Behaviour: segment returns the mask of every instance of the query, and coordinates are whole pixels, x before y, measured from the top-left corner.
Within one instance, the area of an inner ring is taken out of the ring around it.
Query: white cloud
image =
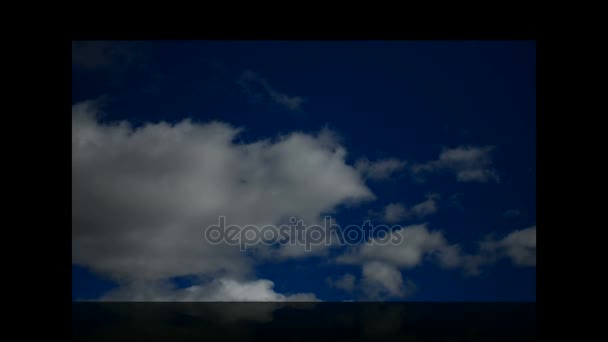
[[[389,223],[394,223],[398,222],[402,220],[408,216],[408,212],[402,204],[398,203],[390,203],[385,207],[384,212],[384,220]]]
[[[370,262],[379,262],[400,269],[409,269],[420,266],[426,261],[431,261],[446,269],[462,269],[466,275],[479,275],[482,267],[492,264],[502,257],[509,256],[517,265],[533,266],[535,262],[535,228],[514,232],[499,242],[490,239],[480,242],[480,249],[474,253],[465,253],[459,244],[449,243],[441,231],[432,231],[428,229],[426,223],[408,226],[392,231],[391,236],[399,233],[402,243],[398,244],[381,244],[373,243],[374,239],[364,244],[353,246],[347,249],[345,253],[336,258],[337,263],[364,265]]]
[[[365,296],[365,298],[373,300],[381,300],[389,298],[398,298],[406,296],[415,290],[414,284],[410,282],[404,284],[401,273],[396,267],[382,262],[373,261],[364,263],[362,267],[362,290]]]
[[[394,173],[401,170],[406,166],[406,162],[394,158],[384,159],[372,162],[365,158],[361,158],[356,161],[355,166],[365,177],[375,180],[379,180],[388,179]]]
[[[327,278],[327,281],[330,287],[332,287],[350,292],[354,290],[355,286],[356,277],[353,275],[348,273],[343,275],[343,276],[336,279],[333,279],[330,277]]]
[[[487,238],[479,243],[479,250],[471,254],[465,253],[459,244],[450,244],[440,231],[430,231],[425,224],[403,227],[390,233],[391,235],[400,234],[402,242],[398,245],[390,244],[382,245],[371,242],[351,247],[335,260],[340,263],[365,265],[371,262],[379,262],[388,267],[393,267],[399,269],[409,269],[419,266],[426,260],[433,261],[443,268],[450,269],[460,268],[468,275],[480,275],[482,267],[490,265],[505,257],[509,258],[517,266],[536,266],[536,226],[512,232],[502,239],[497,241],[491,238]]]
[[[498,241],[490,239],[482,243],[482,249],[487,253],[493,254],[497,257],[509,257],[513,263],[518,266],[536,266],[536,225],[528,228],[512,232],[502,239]]]
[[[413,206],[411,210],[412,214],[418,217],[424,217],[436,213],[438,209],[437,202],[439,195],[435,194],[428,194],[426,200]]]
[[[495,148],[491,146],[480,147],[464,146],[453,148],[444,148],[437,159],[423,164],[416,164],[412,166],[412,172],[419,177],[429,173],[447,171],[455,174],[458,181],[463,182],[478,182],[499,181],[498,173],[492,167],[492,161],[490,153]]]
[[[440,196],[436,194],[428,194],[426,200],[411,207],[412,208],[406,208],[402,203],[390,203],[385,207],[383,215],[386,222],[391,223],[396,223],[405,219],[414,217],[417,218],[422,218],[430,215],[436,213],[438,209],[437,200]]]
[[[273,281],[262,279],[251,281],[240,281],[233,279],[220,278],[204,285],[197,285],[184,288],[176,288],[163,283],[134,283],[129,286],[121,287],[105,295],[101,300],[106,301],[148,301],[171,302],[221,302],[225,301],[248,302],[272,302],[295,301],[319,301],[313,293],[300,293],[291,295],[287,295],[276,293],[273,289],[274,285]]]
[[[253,71],[247,70],[241,76],[237,82],[242,88],[248,96],[249,96],[255,101],[263,103],[275,103],[291,111],[297,111],[301,109],[301,106],[305,99],[299,96],[289,96],[276,90],[261,76]]]
[[[437,261],[446,266],[451,267],[460,265],[460,258],[459,247],[456,245],[449,244],[441,232],[428,230],[426,223],[404,227],[398,230],[390,232],[391,236],[395,234],[400,234],[402,243],[397,245],[393,244],[387,244],[367,243],[360,245],[354,246],[345,254],[337,258],[337,261],[342,263],[359,264],[369,261],[379,261],[402,268],[412,268],[421,264],[425,257],[435,257]]]
[[[245,277],[250,273],[255,260],[241,253],[239,246],[205,243],[203,233],[205,228],[218,222],[219,215],[226,216],[227,224],[263,226],[267,224],[279,225],[293,215],[307,222],[320,222],[321,215],[344,203],[354,203],[375,198],[357,171],[345,163],[346,150],[336,142],[332,133],[325,130],[314,136],[295,132],[273,140],[262,140],[245,144],[235,143],[240,129],[219,122],[197,123],[187,120],[172,125],[164,122],[147,124],[133,129],[128,122],[101,123],[96,119],[99,111],[96,102],[88,101],[72,106],[72,261],[123,283],[159,280],[186,275],[207,275],[213,277]]]

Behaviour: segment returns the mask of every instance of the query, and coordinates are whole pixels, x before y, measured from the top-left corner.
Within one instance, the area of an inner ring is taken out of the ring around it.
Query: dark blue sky
[[[468,252],[474,253],[478,242],[491,233],[499,237],[536,225],[536,68],[535,43],[531,41],[360,41],[170,42],[117,42],[120,47],[110,60],[95,60],[94,51],[85,56],[91,63],[74,61],[72,73],[72,103],[106,96],[105,121],[128,120],[134,123],[165,121],[176,122],[186,118],[201,122],[219,120],[245,129],[240,138],[244,143],[295,131],[316,132],[326,126],[339,134],[347,151],[347,163],[352,165],[360,156],[370,159],[395,158],[421,164],[437,158],[442,149],[460,146],[492,146],[492,166],[500,177],[500,182],[458,182],[454,177],[442,173],[432,174],[422,183],[404,174],[397,174],[387,181],[366,183],[377,197],[375,201],[351,208],[341,208],[335,216],[344,225],[361,223],[371,211],[381,212],[388,203],[418,204],[429,193],[439,193],[438,212],[421,220],[403,221],[403,225],[426,222],[430,228],[441,230],[448,241],[458,243]],[[507,259],[502,259],[476,276],[468,276],[457,270],[446,270],[432,263],[401,271],[404,279],[412,279],[418,290],[405,300],[418,301],[536,301],[536,267],[516,267]],[[341,300],[353,298],[347,292],[327,286],[326,278],[348,273],[361,277],[361,267],[328,263],[326,257],[312,257],[285,262],[260,264],[255,268],[258,278],[271,279],[275,284],[274,291],[282,293],[313,292],[322,300]],[[269,100],[254,101],[237,82],[246,70],[256,72],[275,92],[303,98],[300,109],[295,111]],[[73,299],[97,298],[114,286],[111,281],[88,271],[86,267],[73,266]],[[518,215],[504,215],[509,209]]]

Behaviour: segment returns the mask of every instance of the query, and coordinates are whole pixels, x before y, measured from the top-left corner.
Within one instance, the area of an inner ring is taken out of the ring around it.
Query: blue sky
[[[360,224],[367,219],[380,223],[390,221],[405,228],[417,225],[424,234],[438,231],[446,242],[435,250],[417,247],[423,259],[406,267],[397,257],[382,258],[383,252],[362,253],[352,264],[336,261],[357,248],[333,247],[324,253],[293,258],[257,258],[230,262],[226,276],[242,285],[268,280],[273,286],[262,288],[275,294],[308,293],[323,301],[360,300],[419,301],[536,301],[535,233],[536,219],[536,68],[535,43],[531,41],[166,41],[122,42],[74,42],[72,49],[72,117],[88,112],[104,113],[95,118],[95,129],[117,130],[116,122],[129,121],[132,135],[148,123],[168,122],[162,129],[178,134],[174,126],[187,119],[202,127],[215,121],[240,130],[229,148],[251,145],[266,139],[274,145],[295,132],[320,140],[319,131],[332,131],[333,141],[347,151],[340,165],[356,172],[352,182],[323,194],[301,192],[302,213],[323,214],[330,211],[340,225]],[[161,220],[167,224],[145,236],[167,231],[183,221],[133,217],[134,209],[125,214],[114,199],[136,194],[127,187],[140,181],[137,172],[128,174],[129,183],[112,184],[131,170],[141,170],[129,164],[156,145],[100,140],[113,153],[142,147],[135,158],[113,159],[100,152],[79,155],[74,148],[74,136],[81,133],[73,118],[73,243],[72,299],[100,299],[115,290],[121,300],[130,299],[125,293],[157,292],[132,285],[147,282],[170,284],[174,293],[196,285],[212,292],[219,287],[204,287],[223,277],[223,271],[195,266],[190,271],[166,245],[159,249],[172,256],[143,252],[150,244],[124,243],[128,228],[139,234]],[[457,244],[461,259],[484,261],[475,275],[466,272],[467,260],[450,267],[432,256]],[[172,165],[166,176],[189,174],[190,164],[175,157],[169,165],[165,159],[141,159],[160,174]],[[130,203],[145,216],[149,207],[137,198],[159,194],[148,182]],[[153,139],[172,139],[158,129],[145,133]],[[347,274],[354,279],[349,287],[334,285]],[[168,265],[161,270],[147,264],[162,263],[174,258],[177,266]],[[247,166],[249,174],[266,167],[257,162]],[[359,185],[374,194],[374,199],[364,200]],[[295,189],[315,174],[301,174]],[[417,215],[414,207],[425,202],[427,210]],[[391,171],[380,162],[389,160],[398,167]],[[222,251],[222,262],[238,257]],[[390,204],[399,209],[391,217],[386,209]],[[277,185],[265,177],[262,189]],[[492,242],[482,254],[479,241]],[[247,220],[243,210],[233,214]],[[383,275],[398,273],[402,280]],[[126,193],[109,193],[114,187]],[[374,271],[386,266],[387,274]],[[136,266],[143,262],[148,273]],[[201,127],[201,134],[213,134]],[[365,170],[363,159],[371,166]],[[345,197],[334,195],[343,190]]]

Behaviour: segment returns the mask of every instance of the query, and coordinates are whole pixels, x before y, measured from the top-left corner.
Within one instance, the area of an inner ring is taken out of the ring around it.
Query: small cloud
[[[271,87],[267,80],[258,74],[250,70],[246,70],[241,76],[237,82],[242,88],[243,90],[253,101],[261,103],[271,103],[279,105],[291,111],[299,111],[305,99],[299,96],[290,96],[284,93],[282,93]]]
[[[394,173],[401,170],[406,166],[406,162],[400,160],[395,158],[385,159],[380,160],[373,162],[370,161],[366,158],[361,158],[355,162],[355,167],[364,177],[375,180],[381,180],[388,179]]]
[[[415,205],[411,208],[410,212],[417,217],[424,217],[432,214],[437,212],[438,208],[437,204],[437,200],[440,196],[437,194],[428,194],[425,201]]]
[[[443,149],[438,158],[423,164],[414,164],[411,169],[415,176],[420,177],[430,173],[445,171],[455,174],[458,181],[463,182],[487,182],[492,181],[499,182],[499,177],[495,169],[492,168],[491,151],[495,148],[492,146],[479,147],[467,146],[459,146],[461,147]]]
[[[513,263],[518,266],[536,266],[536,225],[528,228],[512,232],[502,239],[498,241],[491,239],[484,241],[481,245],[481,249],[486,252],[497,256],[498,257],[509,257]]]
[[[443,266],[449,268],[458,266],[461,260],[459,246],[449,243],[441,231],[432,231],[428,229],[426,224],[419,224],[407,226],[389,233],[390,241],[399,241],[401,242],[385,244],[377,243],[378,238],[371,238],[368,243],[351,247],[347,252],[336,259],[337,263],[352,264],[362,264],[369,261],[378,261],[401,268],[414,268],[421,264],[430,257],[436,260]]]
[[[401,273],[396,267],[382,262],[374,261],[363,264],[362,271],[362,290],[365,298],[372,300],[382,300],[390,298],[402,298],[413,294],[416,290],[415,284],[409,280],[404,283]]]
[[[402,203],[392,203],[387,205],[384,210],[384,220],[389,223],[396,223],[404,219],[411,218],[411,217],[422,218],[438,212],[437,200],[439,199],[439,194],[427,194],[427,199],[424,201],[415,205],[410,208],[406,208]]]
[[[384,219],[386,222],[393,223],[398,222],[405,218],[408,214],[406,209],[402,204],[398,203],[390,203],[385,207],[384,212]]]

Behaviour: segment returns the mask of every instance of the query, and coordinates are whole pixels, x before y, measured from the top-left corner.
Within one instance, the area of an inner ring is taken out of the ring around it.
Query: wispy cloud
[[[278,91],[269,84],[267,80],[257,73],[247,69],[240,77],[237,82],[242,88],[245,93],[253,100],[260,103],[270,103],[278,105],[290,111],[299,111],[305,99],[299,96],[291,96]]]
[[[356,161],[355,166],[357,170],[359,170],[364,177],[374,180],[382,180],[390,178],[391,175],[398,171],[402,170],[405,166],[406,162],[395,158],[391,158],[379,160],[372,162],[365,158],[361,158]]]
[[[491,151],[495,148],[492,146],[476,147],[472,146],[460,146],[455,148],[444,148],[437,159],[426,163],[413,165],[411,169],[415,176],[419,177],[423,177],[427,174],[437,172],[450,172],[456,175],[457,180],[461,182],[480,182],[499,181],[499,177],[496,171],[492,166]]]
[[[412,217],[421,218],[436,213],[438,209],[437,201],[439,198],[439,194],[428,194],[426,200],[409,208],[400,203],[390,203],[385,207],[383,215],[384,220],[389,223],[396,223],[404,219]]]
[[[536,266],[536,225],[528,228],[512,232],[502,239],[497,241],[491,238],[481,243],[481,249],[487,253],[499,257],[509,257],[514,264],[520,266]]]

